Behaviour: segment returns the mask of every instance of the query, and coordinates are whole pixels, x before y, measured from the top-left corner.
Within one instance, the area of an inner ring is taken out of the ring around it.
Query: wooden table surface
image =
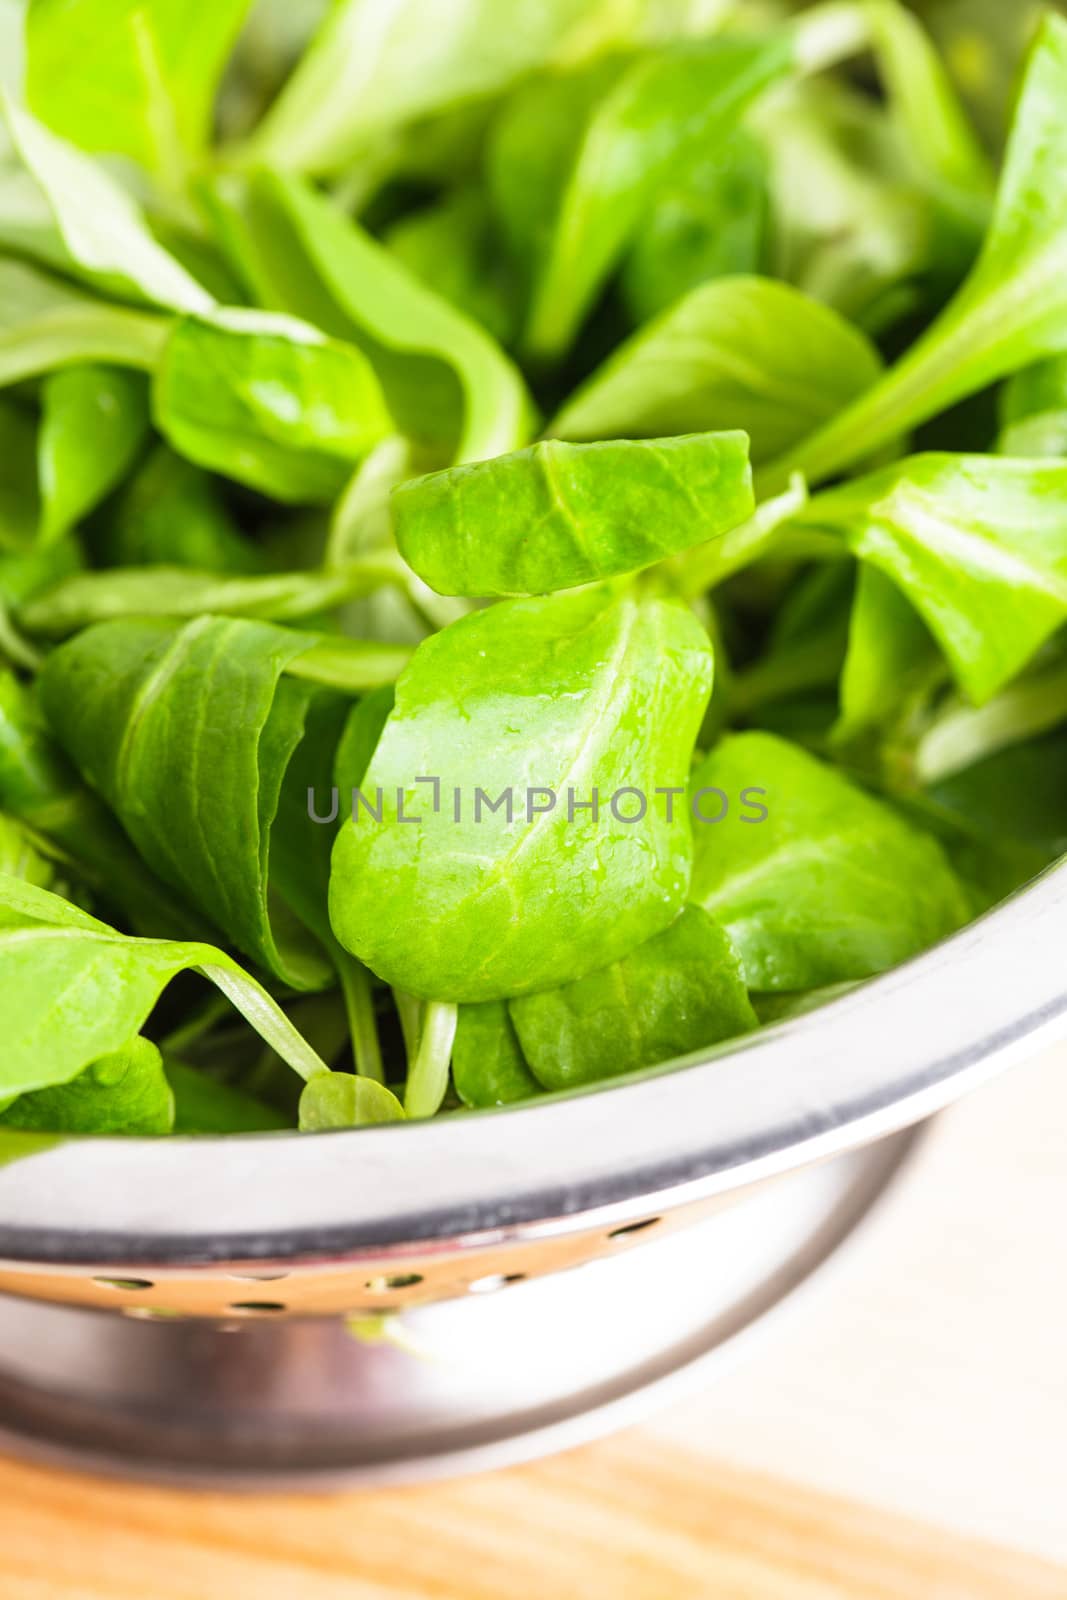
[[[548,1600],[905,1600],[1065,1600],[1067,1570],[708,1460],[639,1429],[547,1462],[447,1484],[386,1491],[286,1497],[197,1494],[110,1483],[0,1461],[0,1592],[5,1600]]]

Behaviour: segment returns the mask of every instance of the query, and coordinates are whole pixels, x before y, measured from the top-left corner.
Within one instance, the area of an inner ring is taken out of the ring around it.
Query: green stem
[[[871,30],[865,7],[854,0],[828,0],[804,14],[793,27],[794,55],[799,72],[808,75],[822,72],[866,50],[871,45]]]
[[[181,1056],[188,1048],[224,1018],[233,1018],[233,1008],[229,999],[223,995],[212,992],[185,1022],[159,1040],[159,1048],[163,1054]]]
[[[385,1078],[375,1015],[370,979],[366,967],[340,950],[335,958],[347,1015],[356,1071],[360,1075],[384,1084]]]
[[[405,1092],[404,1109],[407,1116],[414,1118],[431,1117],[439,1110],[447,1090],[452,1047],[456,1030],[458,1014],[457,1006],[450,1002],[432,1001],[427,1003],[417,1051],[409,1073]]]
[[[1002,377],[1029,359],[1037,360],[1048,348],[1031,339],[1024,350],[1029,305],[1042,303],[1046,288],[1041,274],[1033,274],[1031,280],[1012,279],[1003,293],[987,293],[974,277],[897,364],[837,416],[756,476],[760,499],[786,489],[793,473],[800,471],[813,486],[872,456],[921,424]]]
[[[407,1060],[410,1068],[416,1054],[421,1031],[422,1013],[422,1004],[413,996],[402,990],[394,988],[392,992],[403,1036]]]
[[[841,667],[841,647],[836,638],[820,638],[768,657],[735,676],[730,686],[729,713],[731,717],[745,716],[774,701],[810,690],[828,687],[836,681]]]
[[[915,754],[915,771],[922,786],[935,784],[1003,749],[1051,730],[1067,718],[1067,662],[1017,683],[982,707],[975,707],[960,703],[944,714],[921,739]]]
[[[803,476],[795,474],[786,492],[762,503],[748,520],[719,537],[689,551],[671,563],[673,588],[683,598],[691,601],[772,550],[780,528],[804,508],[808,498]]]
[[[0,599],[0,655],[6,656],[12,664],[28,671],[37,672],[43,663],[43,656],[20,634],[11,620],[5,603]]]

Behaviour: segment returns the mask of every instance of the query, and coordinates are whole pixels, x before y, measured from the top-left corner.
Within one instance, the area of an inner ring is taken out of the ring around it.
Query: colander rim
[[[500,1240],[598,1224],[737,1188],[896,1131],[939,1109],[1048,1035],[1067,1032],[1067,865],[1065,860],[936,948],[803,1016],[618,1083],[473,1115],[320,1134],[279,1133],[167,1139],[87,1138],[36,1149],[0,1167],[0,1260],[73,1265],[88,1263],[158,1264],[316,1260],[443,1249],[472,1236]]]

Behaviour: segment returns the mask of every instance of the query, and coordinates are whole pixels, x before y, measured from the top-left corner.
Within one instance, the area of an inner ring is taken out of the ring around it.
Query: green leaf
[[[721,823],[696,824],[691,898],[723,925],[739,951],[749,987],[756,990],[805,990],[872,975],[911,957],[946,936],[967,919],[970,907],[938,844],[832,769],[782,739],[755,731],[724,739],[692,775],[691,791],[708,818],[721,812],[723,795],[730,806]]]
[[[150,370],[160,357],[168,328],[162,317],[112,306],[19,262],[0,259],[0,386],[10,385],[31,377],[82,362],[97,362]]]
[[[805,481],[798,475],[782,495],[763,501],[747,519],[718,538],[676,556],[666,569],[671,586],[681,597],[693,600],[753,563],[773,557],[789,560],[836,553],[829,540],[816,534],[801,534],[790,525],[806,505],[808,496]]]
[[[346,809],[351,806],[351,790],[361,786],[389,716],[395,704],[395,690],[391,684],[370,691],[359,700],[349,713],[335,753],[333,777]]]
[[[169,336],[154,380],[152,400],[154,421],[173,447],[189,460],[290,503],[329,503],[343,488],[352,468],[392,426],[373,371],[360,351],[291,318],[259,312],[228,310],[207,318],[180,318]]]
[[[40,505],[35,456],[37,431],[33,414],[6,397],[0,395],[0,551],[25,551],[35,543],[40,515]]]
[[[1055,357],[1026,368],[1014,375],[1001,391],[1000,414],[1003,426],[996,447],[999,453],[1010,456],[1054,459],[1067,457],[1067,355]]]
[[[879,357],[867,338],[827,308],[785,285],[764,278],[723,278],[699,287],[620,346],[562,408],[549,431],[567,439],[664,436],[739,427],[750,435],[753,460],[764,461],[782,451],[871,385],[880,371]]]
[[[519,285],[514,267],[501,250],[487,198],[480,188],[468,187],[447,196],[438,204],[400,219],[389,228],[384,238],[391,252],[418,279],[502,343],[510,343],[517,331],[520,312]]]
[[[935,311],[953,291],[972,262],[977,240],[966,255],[941,220],[935,202],[915,180],[883,105],[831,79],[799,83],[759,108],[758,131],[769,158],[773,222],[771,270],[874,336],[929,307]]]
[[[330,888],[330,918],[339,941],[386,981],[421,998],[483,1001],[558,984],[626,953],[668,923],[685,897],[690,834],[684,813],[667,822],[665,801],[653,789],[682,783],[710,689],[711,663],[706,636],[686,610],[673,602],[614,599],[603,590],[582,590],[545,599],[507,601],[463,619],[420,645],[397,686],[396,703],[366,775],[364,794],[384,790],[381,824],[364,814],[343,824],[334,851]],[[619,821],[639,809],[631,793],[609,804],[623,788],[643,791],[647,811],[640,821]],[[432,810],[432,786],[415,782],[420,776],[440,778],[440,806]],[[576,809],[598,790],[599,815]],[[407,826],[399,818],[398,794],[406,816],[422,816],[421,826]],[[475,821],[476,789],[499,807],[493,812],[482,802]],[[460,821],[455,820],[455,789],[460,790]],[[505,794],[510,788],[514,806],[509,820]]]
[[[73,574],[28,600],[19,609],[19,622],[32,633],[60,639],[92,623],[125,618],[151,616],[194,619],[206,613],[283,622],[317,614],[402,577],[397,559],[385,555],[357,561],[331,571],[282,573],[243,577],[162,565]]]
[[[691,905],[665,930],[616,963],[557,989],[511,1000],[508,1008],[525,1058],[537,1080],[547,1089],[560,1090],[592,1083],[667,1061],[748,1031],[756,1026],[737,952],[726,933],[703,910]]]
[[[5,1045],[0,1064],[0,1095],[20,1094],[69,1081],[97,1059],[120,1050],[143,1025],[163,989],[180,971],[197,970],[217,986],[255,1029],[304,1078],[328,1070],[284,1016],[267,992],[227,955],[209,944],[137,939],[120,934],[59,897],[8,877],[0,877],[0,1010],[5,1022]]]
[[[939,672],[940,652],[920,616],[898,587],[877,566],[866,564],[859,571],[849,626],[848,647],[840,685],[840,716],[834,731],[835,741],[844,742],[864,730],[893,720],[908,703],[912,692]]]
[[[1061,460],[1067,457],[1067,408],[1062,410],[1041,413],[1023,419],[1004,428],[998,438],[996,447],[999,453],[1011,457]]]
[[[767,159],[759,143],[741,128],[723,142],[699,149],[659,190],[624,263],[620,281],[623,298],[635,323],[647,322],[703,283],[720,277],[754,274],[760,270],[768,234],[769,208]]]
[[[934,454],[914,457],[815,497],[798,520],[803,524],[840,532],[859,559],[880,569],[906,595],[944,651],[960,684],[975,701],[985,701],[1025,666],[1040,646],[1067,618],[1067,465],[1030,460]]]
[[[316,1132],[332,1129],[384,1123],[403,1120],[406,1113],[394,1094],[383,1085],[368,1077],[336,1072],[332,1072],[311,1079],[302,1093],[300,1103],[300,1128],[305,1131]]]
[[[565,49],[571,34],[588,22],[588,0],[509,0],[505,9],[495,0],[439,0],[431,20],[419,0],[401,0],[384,11],[377,0],[341,0],[329,12],[320,31],[259,128],[253,142],[254,153],[265,165],[320,174],[341,170],[367,146],[411,120],[499,90]]]
[[[323,635],[312,641],[286,668],[290,676],[350,693],[363,693],[391,686],[406,666],[412,654],[411,647],[353,639],[345,636]]]
[[[776,600],[776,607],[762,648],[752,660],[734,670],[729,686],[728,708],[733,717],[765,724],[769,716],[776,727],[783,712],[788,720],[796,713],[802,721],[793,731],[798,738],[810,732],[808,710],[816,708],[819,690],[835,690],[845,660],[853,592],[853,564],[847,560],[820,562],[804,571]],[[833,702],[827,693],[827,728],[833,714]]]
[[[63,245],[64,268],[105,292],[182,312],[205,312],[212,306],[211,297],[152,236],[136,204],[119,184],[90,158],[50,132],[30,114],[4,98],[3,112],[20,158],[45,195]]]
[[[1005,726],[953,727],[959,713],[950,709],[944,725],[945,742],[934,724],[940,747],[923,754],[924,764],[963,756],[968,743],[976,750],[988,739],[990,752],[964,766],[949,770],[910,802],[922,823],[938,833],[955,868],[974,895],[974,914],[988,908],[1033,878],[1067,851],[1067,735],[1063,724],[1037,738],[1027,737],[1025,705],[1011,737]],[[992,706],[972,715],[987,718]],[[1018,709],[1005,704],[1004,713]]]
[[[42,386],[42,420],[37,449],[38,473],[42,503],[41,538],[48,543],[78,524],[122,479],[145,441],[150,423],[144,381],[121,369],[85,364],[51,374]]]
[[[384,247],[307,184],[269,173],[220,180],[208,195],[230,258],[262,305],[308,319],[329,332],[359,344],[372,363],[401,429],[441,458],[483,459],[524,444],[533,430],[533,409],[520,372],[483,329],[423,284]]]
[[[31,842],[24,828],[13,817],[0,812],[0,874],[16,877],[42,888],[50,888],[55,876],[55,865],[41,854]]]
[[[746,435],[736,432],[647,441],[575,445],[549,440],[493,461],[454,468],[402,484],[393,493],[395,535],[400,552],[418,575],[440,593],[473,596],[533,594],[563,589],[641,569],[689,547],[713,539],[745,520],[754,511]]]
[[[515,252],[531,273],[531,294],[523,340],[528,356],[538,361],[554,360],[564,354],[614,268],[632,241],[659,188],[689,152],[724,138],[754,99],[791,65],[789,35],[781,30],[759,38],[686,42],[635,57],[607,57],[571,74],[539,79],[513,97],[494,131],[489,151],[489,188]]]
[[[318,840],[314,825],[304,813],[304,872],[279,883],[272,870],[272,844],[287,773],[312,722],[317,687],[285,677],[285,668],[309,645],[306,637],[258,622],[203,617],[181,627],[162,621],[105,622],[85,630],[47,658],[40,680],[42,702],[51,726],[87,782],[108,801],[148,865],[207,915],[245,953],[294,989],[323,988],[330,980],[330,966],[321,947],[288,908],[306,886],[308,853]]]
[[[460,1006],[458,1013],[458,1023],[452,1050],[452,1075],[456,1092],[465,1105],[475,1108],[509,1104],[533,1098],[541,1093],[541,1086],[527,1066],[505,1001],[489,1001],[481,1004]]]
[[[98,519],[89,536],[95,565],[112,569],[158,565],[197,569],[204,573],[247,575],[263,572],[263,551],[240,533],[221,495],[219,481],[159,443],[137,468],[108,508],[107,517]]]
[[[1000,416],[1005,424],[1017,423],[1039,414],[1067,409],[1067,354],[1047,359],[1025,368],[1013,375],[1003,388],[1000,395]]]
[[[287,1114],[259,1097],[213,1075],[208,1071],[175,1060],[167,1055],[164,1046],[164,1069],[174,1100],[174,1133],[182,1136],[213,1135],[293,1130],[296,1116]]]
[[[936,714],[921,731],[914,752],[914,770],[919,783],[927,785],[939,782],[1008,746],[1042,735],[1067,721],[1067,661],[1063,656],[1062,648],[1051,648],[1051,661],[1041,661],[986,704],[975,708],[956,695],[940,702]]]
[[[0,672],[0,807],[54,846],[65,866],[107,904],[119,909],[140,934],[154,936],[169,932],[195,938],[206,931],[202,923],[150,873],[107,808],[82,782],[51,734],[32,690],[20,684],[11,672]]]
[[[233,1085],[221,1081],[198,1069],[165,1057],[164,1068],[174,1099],[174,1133],[182,1135],[210,1135],[271,1131],[292,1128],[292,1119],[265,1102]]]
[[[975,217],[984,221],[985,202],[993,189],[989,161],[959,99],[946,66],[920,21],[897,0],[865,0],[864,10],[895,123],[920,172],[940,187],[949,203],[972,204]]]
[[[974,835],[984,840],[989,853],[1008,844],[1027,851],[1029,858],[1024,867],[1024,874],[1030,876],[1067,851],[1067,732],[1062,725],[1044,736],[992,750],[979,760],[932,783],[927,792],[929,799],[946,813],[960,820]]]
[[[98,1059],[69,1082],[22,1095],[0,1117],[3,1126],[39,1132],[151,1136],[170,1133],[174,1128],[175,1109],[173,1093],[166,1077],[160,1052],[150,1040],[135,1035],[124,1048]]]
[[[966,281],[938,318],[878,384],[768,469],[765,488],[771,493],[787,473],[800,468],[813,481],[822,480],[873,453],[902,433],[1012,372],[1047,355],[1067,350],[1067,122],[1061,112],[1067,93],[1067,20],[1046,12],[1030,57],[990,226],[980,257]]]
[[[210,139],[214,95],[250,0],[224,0],[190,6],[187,0],[30,0],[26,25],[26,98],[31,110],[56,132],[84,149],[126,156],[149,170],[165,187],[180,194],[189,167],[199,161]]]

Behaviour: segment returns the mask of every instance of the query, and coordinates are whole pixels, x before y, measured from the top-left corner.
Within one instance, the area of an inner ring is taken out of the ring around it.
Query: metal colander
[[[1067,1033],[1067,864],[923,957],[806,1016],[615,1087],[490,1112],[313,1136],[278,1134],[217,1138],[34,1140],[0,1171],[0,1426],[23,1447],[67,1451],[167,1474],[257,1477],[343,1471],[383,1478],[533,1452],[627,1414],[633,1399],[721,1345],[797,1283],[845,1237],[900,1163],[908,1129],[1058,1028]]]

